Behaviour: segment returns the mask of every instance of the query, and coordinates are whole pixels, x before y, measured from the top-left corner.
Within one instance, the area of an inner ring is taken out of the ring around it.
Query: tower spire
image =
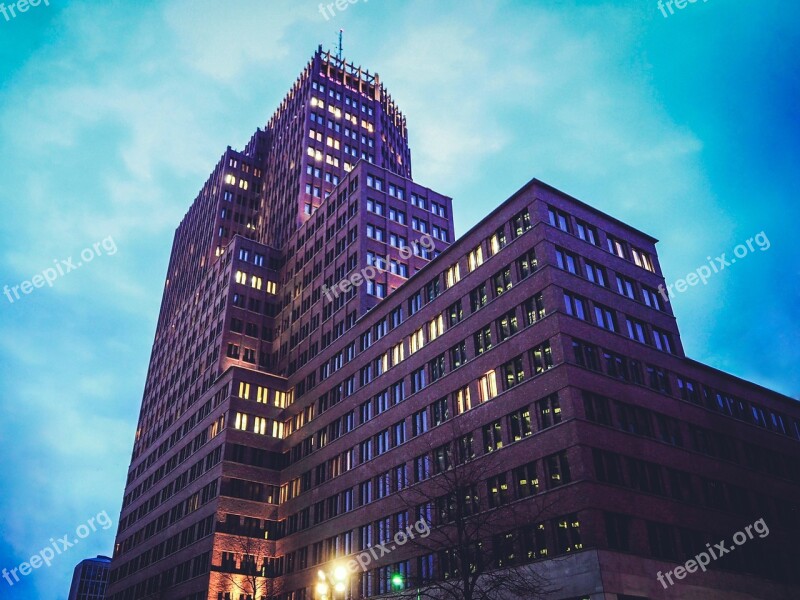
[[[343,29],[340,29],[339,32],[338,36],[338,40],[337,57],[340,61],[343,59]]]

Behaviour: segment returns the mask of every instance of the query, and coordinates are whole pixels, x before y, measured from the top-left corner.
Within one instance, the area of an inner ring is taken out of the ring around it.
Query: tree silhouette
[[[518,554],[516,541],[521,531],[552,515],[551,507],[537,492],[526,498],[513,500],[507,479],[491,479],[509,470],[502,451],[485,451],[481,454],[474,453],[469,441],[474,429],[468,429],[470,418],[462,418],[453,419],[439,426],[436,431],[449,431],[445,434],[428,435],[426,456],[430,457],[431,477],[402,491],[399,496],[409,513],[409,520],[424,519],[430,524],[431,532],[427,537],[416,536],[408,542],[416,548],[416,556],[433,554],[438,570],[436,577],[421,579],[420,575],[402,582],[405,589],[395,591],[393,597],[438,600],[506,600],[510,598],[537,599],[556,589],[536,568],[532,568],[529,559]],[[492,501],[481,497],[480,490],[495,489]],[[433,440],[452,440],[437,446]],[[532,489],[539,482],[530,481]]]
[[[241,594],[253,600],[271,599],[281,594],[281,586],[271,569],[269,562],[272,554],[269,541],[259,538],[241,534],[229,534],[221,533],[220,537],[224,540],[225,551],[233,555],[233,564],[222,564],[216,578],[216,586],[212,580],[211,587],[218,593],[232,593],[230,597],[238,599]]]

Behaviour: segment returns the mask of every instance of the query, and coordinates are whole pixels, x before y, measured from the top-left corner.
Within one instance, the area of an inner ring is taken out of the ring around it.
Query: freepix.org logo
[[[404,529],[399,530],[391,540],[371,546],[370,546],[348,562],[348,567],[351,573],[355,573],[360,569],[366,573],[368,567],[372,562],[388,554],[412,540],[416,539],[415,532],[423,539],[428,537],[431,532],[430,525],[423,518],[416,522],[416,523],[409,525]]]
[[[16,567],[9,569],[3,568],[1,574],[3,579],[11,586],[21,581],[20,576],[29,576],[34,570],[44,567],[50,567],[55,558],[74,546],[79,544],[81,540],[85,539],[98,530],[98,526],[103,530],[107,530],[114,524],[105,510],[104,510],[77,527],[75,531],[75,536],[71,540],[68,533],[57,539],[50,538],[50,544]]]
[[[49,7],[49,0],[18,0],[17,2],[7,5],[4,3],[0,3],[0,12],[7,22],[17,17],[17,14],[26,13],[31,7],[38,7],[41,3]]]
[[[359,271],[340,281],[329,288],[323,283],[321,291],[328,301],[331,302],[341,294],[345,293],[366,283],[370,284],[378,274],[379,267],[369,265]],[[412,242],[410,246],[401,246],[399,250],[400,259],[407,260],[412,256],[432,252],[435,248],[434,240],[431,236],[424,234],[416,241]],[[375,294],[381,297],[384,294]]]
[[[97,256],[102,256],[104,250],[106,255],[113,256],[117,251],[117,247],[112,237],[108,236],[99,242],[95,242],[91,247],[84,248],[80,253],[81,260],[76,262],[72,257],[65,259],[53,259],[54,267],[50,267],[22,282],[14,286],[5,285],[3,289],[4,294],[10,303],[21,298],[20,291],[24,295],[29,295],[36,288],[40,288],[47,284],[50,288],[58,278],[71,272],[92,261]]]
[[[699,569],[703,572],[707,571],[707,566],[712,562],[731,552],[748,541],[754,539],[753,529],[761,540],[770,534],[770,530],[762,517],[752,524],[747,526],[742,530],[735,533],[732,537],[734,544],[726,545],[724,540],[712,546],[710,542],[706,544],[707,551],[702,551],[683,565],[665,573],[658,572],[656,578],[665,589],[675,584],[672,577],[682,581],[688,574],[694,573]]]

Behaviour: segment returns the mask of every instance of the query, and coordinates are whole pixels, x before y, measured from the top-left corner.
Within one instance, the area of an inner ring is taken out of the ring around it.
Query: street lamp
[[[341,594],[342,599],[346,599],[346,590],[347,592],[349,574],[348,569],[343,565],[339,564],[334,566],[332,573],[332,579],[334,583],[334,591]]]
[[[334,565],[332,570],[328,575],[322,570],[318,570],[318,581],[315,587],[315,600],[334,600],[340,594],[342,599],[346,599],[347,585],[349,574],[347,568],[342,565]]]
[[[329,587],[327,583],[323,581],[317,583],[315,590],[317,595],[318,600],[327,600],[328,598]]]

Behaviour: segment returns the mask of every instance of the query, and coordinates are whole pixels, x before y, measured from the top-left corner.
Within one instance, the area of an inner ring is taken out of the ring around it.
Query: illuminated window
[[[225,178],[224,180],[226,184],[235,185],[236,183],[236,178],[234,175],[230,174],[226,174]]]
[[[483,263],[483,256],[482,247],[479,245],[469,253],[468,262],[470,271],[473,271]]]
[[[288,405],[286,404],[287,392],[277,391],[275,393],[275,406],[280,408],[284,408]]]
[[[609,252],[618,256],[622,258],[627,258],[626,252],[624,244],[621,240],[617,239],[610,235],[607,235],[607,245]]]
[[[475,349],[475,354],[479,355],[492,348],[491,329],[488,325],[473,334],[473,337]]]
[[[513,441],[518,441],[532,434],[531,423],[531,417],[529,408],[524,408],[514,412],[508,416],[512,442]]]
[[[321,161],[323,157],[323,154],[321,150],[317,150],[312,147],[308,147],[307,152],[308,156],[312,157],[317,161]]]
[[[209,429],[209,437],[213,439],[217,435],[224,429],[224,420],[225,415],[223,414],[217,419],[213,422]]]
[[[503,374],[503,379],[504,389],[509,389],[524,381],[524,370],[522,357],[520,356],[502,365],[501,369]]]
[[[444,324],[443,317],[441,314],[435,318],[428,323],[429,333],[429,340],[431,341],[435,339],[444,332]]]
[[[508,338],[517,333],[519,329],[518,325],[518,321],[516,316],[516,312],[512,310],[504,315],[499,319],[497,321],[497,328],[499,336],[499,341],[503,341]]]
[[[243,179],[242,178],[239,182],[239,187],[242,189],[247,190],[249,185],[247,180]]]
[[[250,383],[240,382],[239,385],[239,391],[238,395],[240,398],[249,399],[250,387]]]
[[[447,269],[445,276],[445,283],[447,288],[451,287],[460,281],[460,268],[458,262]]]
[[[252,287],[256,289],[262,289],[262,280],[261,278],[254,275],[251,278],[251,287]]]
[[[506,480],[506,473],[501,474],[487,479],[487,484],[489,504],[491,508],[497,507],[508,503],[509,499],[508,486]]]
[[[531,218],[528,210],[525,209],[513,217],[510,222],[511,228],[512,238],[515,238],[521,235],[531,228]]]
[[[456,414],[461,414],[471,409],[472,405],[470,391],[469,387],[464,387],[453,393],[455,402],[454,402],[456,409]]]
[[[389,357],[388,352],[382,355],[376,359],[375,364],[375,375],[378,376],[384,373],[388,369],[389,365]]]
[[[518,498],[523,498],[531,496],[535,494],[539,491],[539,480],[537,475],[535,462],[531,462],[514,469],[513,474],[513,479],[515,483]]]
[[[563,554],[583,549],[580,532],[580,523],[576,514],[572,514],[556,520],[556,554]]]
[[[247,279],[247,274],[241,271],[237,271],[235,275],[235,279],[236,283],[243,284],[245,284]]]
[[[236,413],[234,428],[238,430],[246,430],[248,421],[248,415],[244,413],[240,413]]]
[[[258,403],[268,404],[269,389],[261,386],[257,386],[257,396],[256,398]]]
[[[275,282],[271,281],[267,281],[266,288],[266,292],[270,294],[276,294],[277,287]]]
[[[424,346],[424,335],[423,328],[420,328],[410,335],[410,354],[413,354]]]
[[[553,367],[552,351],[550,343],[548,341],[533,348],[530,353],[534,366],[534,373],[539,374]]]
[[[507,267],[500,271],[493,276],[492,280],[494,288],[495,296],[496,297],[500,295],[506,291],[510,290],[512,286],[511,273],[510,267]]]
[[[631,248],[633,259],[636,265],[645,269],[651,272],[655,272],[654,271],[653,265],[649,255],[643,251],[633,247]]]
[[[488,297],[486,289],[486,285],[482,283],[474,289],[470,291],[470,302],[471,310],[473,313],[484,307],[488,302]]]
[[[496,372],[493,370],[484,374],[478,381],[479,397],[481,402],[485,402],[497,396]]]
[[[265,435],[267,430],[267,419],[263,417],[254,417],[253,421],[254,423],[253,432],[260,435]]]
[[[562,420],[561,408],[559,402],[558,394],[554,393],[549,396],[539,400],[536,403],[537,411],[539,415],[539,425],[540,429],[544,429],[561,422]]]
[[[395,365],[401,362],[404,358],[404,345],[403,341],[391,348],[391,364]]]
[[[504,228],[500,227],[490,238],[489,243],[490,250],[492,255],[496,254],[498,252],[506,245],[507,241],[505,234]]]

